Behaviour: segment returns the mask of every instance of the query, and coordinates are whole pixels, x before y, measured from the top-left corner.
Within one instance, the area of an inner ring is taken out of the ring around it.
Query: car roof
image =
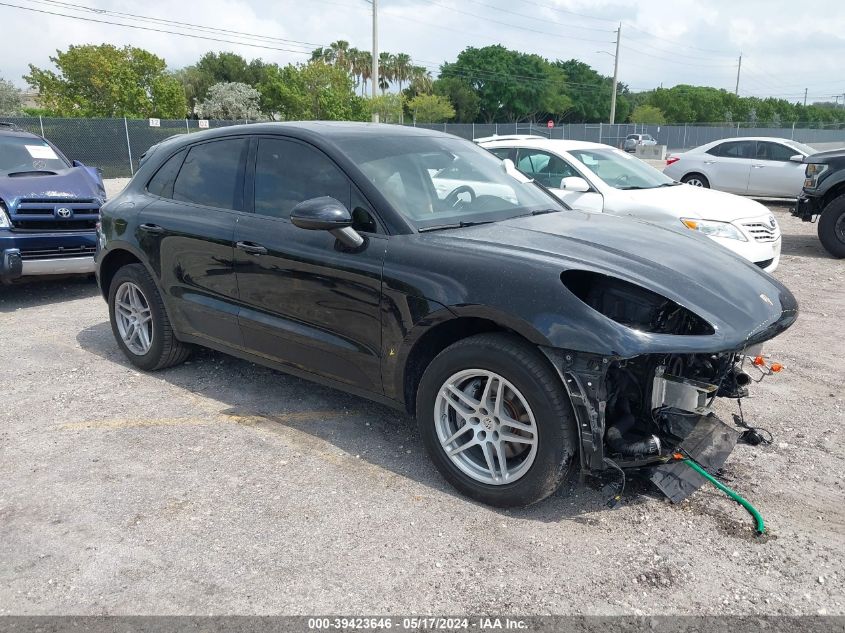
[[[557,139],[549,139],[542,137],[490,137],[490,140],[482,140],[479,144],[485,147],[514,146],[529,148],[542,149],[561,151],[567,152],[572,150],[585,149],[614,149],[610,145],[585,141]]]
[[[715,143],[739,141],[769,141],[789,144],[796,143],[793,140],[779,137],[756,136],[754,137],[748,136],[750,137],[728,137],[707,143],[708,146]]]
[[[16,124],[0,121],[0,136],[24,138],[32,138],[41,139],[42,137],[17,127]]]

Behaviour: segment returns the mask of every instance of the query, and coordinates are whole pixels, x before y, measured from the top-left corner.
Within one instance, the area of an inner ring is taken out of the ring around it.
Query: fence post
[[[793,140],[794,140],[795,122],[793,122],[792,127],[791,135],[790,139]]]
[[[601,121],[599,124],[599,137],[598,142],[601,143],[602,141],[602,137],[603,125]]]
[[[134,176],[134,168],[132,156],[131,147],[128,130],[128,125],[126,117],[124,117],[124,122],[125,134],[126,138],[130,169],[131,175]]]
[[[39,115],[39,121],[41,133],[41,136],[44,137],[44,130],[42,117],[43,116]]]
[[[494,135],[498,135],[498,123],[495,123]]]
[[[185,118],[186,128],[186,133],[190,133],[189,125],[188,120],[189,119]]]
[[[682,145],[682,149],[686,149],[687,145],[686,146],[687,128],[687,123],[684,123],[684,128]]]
[[[475,132],[475,124],[473,121],[472,126],[472,140],[475,140],[476,137]]]

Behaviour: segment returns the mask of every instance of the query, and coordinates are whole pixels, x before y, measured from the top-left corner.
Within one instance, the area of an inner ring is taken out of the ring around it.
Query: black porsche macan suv
[[[795,321],[798,306],[789,291],[772,277],[694,232],[658,227],[633,220],[568,210],[548,192],[473,143],[432,131],[382,125],[317,122],[237,126],[171,139],[151,148],[127,189],[103,207],[96,269],[117,343],[134,365],[150,371],[184,361],[194,344],[208,347],[392,405],[416,415],[424,444],[441,473],[465,494],[494,505],[525,505],[550,495],[559,485],[577,456],[583,472],[635,467],[653,469],[655,483],[676,500],[701,485],[673,475],[667,456],[680,447],[717,468],[733,447],[725,427],[708,410],[713,398],[746,395],[745,358]]]

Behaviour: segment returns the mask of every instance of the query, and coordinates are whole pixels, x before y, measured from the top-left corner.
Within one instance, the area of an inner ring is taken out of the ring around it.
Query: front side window
[[[756,155],[757,159],[784,162],[789,162],[791,157],[799,152],[794,149],[781,144],[772,142],[758,141]]]
[[[353,137],[336,140],[340,148],[380,192],[391,206],[419,229],[449,228],[461,222],[498,221],[538,211],[560,211],[567,207],[519,174],[514,176],[505,171],[502,161],[487,151],[465,140],[440,136],[415,136],[398,134],[377,137]]]
[[[540,151],[523,149],[519,151],[518,169],[531,178],[535,179],[546,187],[559,188],[564,177],[580,176],[571,166],[558,156]]]
[[[325,155],[315,148],[292,140],[283,139],[261,138],[259,142],[256,160],[254,206],[256,214],[289,219],[293,207],[303,201],[318,197],[331,196],[350,208],[351,183],[344,173]]]
[[[66,169],[71,166],[42,138],[18,136],[0,136],[0,176],[10,176],[32,172],[53,172]]]
[[[173,199],[180,201],[212,207],[237,210],[241,208],[242,192],[241,182],[246,151],[248,147],[247,139],[233,138],[213,141],[196,145],[189,149],[173,186]]]
[[[589,170],[607,184],[612,187],[625,190],[646,189],[673,185],[675,181],[642,161],[624,152],[614,149],[575,149],[568,152]]]

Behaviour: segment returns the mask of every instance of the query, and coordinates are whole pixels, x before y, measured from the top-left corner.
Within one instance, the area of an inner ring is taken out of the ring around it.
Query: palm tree
[[[394,80],[394,57],[391,53],[385,52],[381,52],[379,55],[379,74],[378,83],[383,95],[385,94],[390,85],[390,82]]]
[[[431,74],[427,69],[421,66],[412,66],[409,71],[409,79],[417,94],[426,94],[431,93],[433,81]]]
[[[336,66],[345,70],[350,71],[351,63],[349,52],[350,52],[349,42],[344,40],[338,40],[330,44],[328,50],[330,57],[329,61]]]
[[[311,56],[310,62],[321,61],[328,62],[329,58],[330,52],[322,47],[313,50]]]
[[[393,58],[393,77],[399,84],[399,91],[402,91],[404,82],[410,80],[412,75],[411,74],[412,69],[411,58],[408,54],[400,53]]]
[[[368,84],[372,76],[372,54],[368,51],[360,51],[360,57],[359,61],[360,65],[360,72],[362,80],[361,86],[362,88],[362,97],[366,94],[368,88]]]

